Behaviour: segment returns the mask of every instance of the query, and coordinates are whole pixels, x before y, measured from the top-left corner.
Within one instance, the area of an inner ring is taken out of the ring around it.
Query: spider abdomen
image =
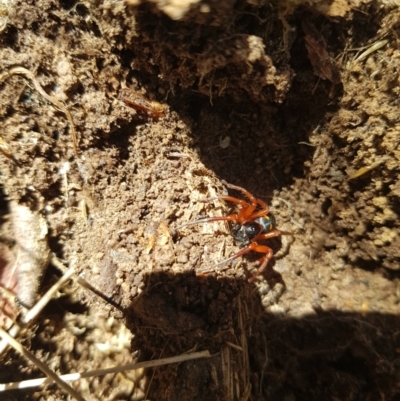
[[[251,242],[251,240],[261,234],[266,233],[274,229],[275,223],[275,218],[271,213],[265,216],[259,217],[252,221],[241,225],[240,224],[236,224],[233,226],[232,233],[236,241],[246,246]]]
[[[271,213],[268,214],[268,215],[260,217],[255,219],[254,222],[260,225],[261,229],[262,227],[261,233],[266,233],[274,229],[275,227],[276,221],[274,215]]]

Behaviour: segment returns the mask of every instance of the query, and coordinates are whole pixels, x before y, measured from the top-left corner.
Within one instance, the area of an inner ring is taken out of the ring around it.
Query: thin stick
[[[13,323],[15,324],[8,330],[9,335],[14,338],[17,337],[21,330],[21,325],[20,327],[17,323]],[[2,355],[8,347],[8,343],[9,344],[6,339],[1,339],[0,344],[0,358]]]
[[[26,358],[48,376],[48,379],[44,380],[49,382],[54,381],[64,390],[72,397],[79,401],[87,401],[69,385],[62,380],[55,372],[48,368],[48,366],[38,359],[29,351],[24,347],[4,330],[0,326],[0,336],[4,339],[19,353]]]
[[[118,309],[120,309],[120,305],[119,305],[114,301],[110,298],[105,295],[97,289],[91,285],[91,284],[81,277],[77,275],[73,275],[72,279],[75,280],[80,285],[84,288],[88,289],[111,305]],[[51,264],[53,265],[63,273],[66,273],[71,268],[68,268],[53,254],[51,258]]]
[[[58,377],[64,381],[74,381],[83,378],[106,375],[106,374],[115,373],[143,368],[146,368],[165,365],[174,363],[178,363],[190,360],[202,358],[207,358],[211,356],[209,351],[201,351],[168,358],[136,363],[108,368],[94,370],[82,373],[73,373],[60,376]],[[28,380],[20,382],[13,382],[4,384],[0,384],[0,392],[15,389],[20,389],[39,386],[50,381],[48,378],[40,378],[36,379]]]
[[[13,75],[22,75],[31,80],[36,90],[48,101],[56,108],[65,114],[70,124],[71,133],[71,137],[74,149],[75,155],[78,156],[78,145],[76,132],[72,117],[69,111],[65,105],[55,98],[52,97],[46,93],[37,80],[32,72],[25,68],[21,67],[15,67],[8,71],[0,74],[0,82],[4,81]]]
[[[21,325],[27,325],[33,321],[43,309],[47,305],[54,295],[69,278],[76,272],[72,268],[67,270],[64,274],[44,295],[31,309],[23,313],[21,319],[12,326],[8,332],[9,335],[14,338],[20,333],[21,329]],[[9,341],[3,340],[0,341],[0,356],[7,347]]]
[[[151,377],[148,384],[144,398],[146,400],[148,399],[148,395],[154,378],[157,370],[156,368],[154,369],[153,369]],[[164,352],[167,345],[170,339],[170,337],[169,336],[164,346],[162,350],[161,349],[160,358]]]
[[[56,293],[64,284],[64,283],[68,281],[75,272],[74,268],[69,268],[64,274],[44,295],[21,319],[21,323],[28,324],[38,316],[39,314],[50,301]]]
[[[360,55],[354,60],[355,62],[362,61],[368,57],[369,55],[383,47],[388,43],[388,40],[382,40],[375,43]]]

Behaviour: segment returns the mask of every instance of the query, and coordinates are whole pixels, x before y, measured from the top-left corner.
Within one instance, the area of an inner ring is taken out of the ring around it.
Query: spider
[[[177,227],[177,229],[188,226],[203,223],[219,221],[225,221],[232,222],[232,234],[235,240],[241,244],[244,248],[232,256],[219,262],[208,268],[204,268],[199,271],[203,272],[234,260],[252,251],[264,254],[258,261],[259,266],[255,274],[249,278],[249,282],[255,281],[253,280],[264,271],[273,254],[273,250],[269,247],[258,243],[260,240],[264,240],[284,235],[293,235],[290,233],[275,229],[276,222],[273,214],[269,212],[269,207],[261,200],[256,198],[244,188],[222,181],[223,184],[229,188],[236,190],[242,193],[249,201],[230,196],[221,196],[203,199],[205,201],[220,199],[234,203],[241,207],[237,213],[226,216],[214,217],[209,217],[187,223]]]

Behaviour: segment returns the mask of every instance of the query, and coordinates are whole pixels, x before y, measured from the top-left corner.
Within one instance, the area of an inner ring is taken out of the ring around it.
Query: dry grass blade
[[[387,44],[390,42],[387,40],[382,40],[375,43],[371,46],[365,51],[361,54],[353,61],[358,62],[365,60],[369,55],[378,50],[382,48]]]
[[[225,346],[222,350],[221,355],[221,361],[223,376],[223,385],[227,392],[227,399],[229,400],[233,400],[234,388],[234,380],[233,373],[234,373],[231,368],[231,363],[232,355],[231,355],[229,346]]]
[[[83,278],[77,275],[73,275],[72,278],[74,280],[82,287],[87,289],[94,293],[94,294],[98,296],[115,307],[119,307],[114,301],[106,296],[100,291],[98,290]],[[65,274],[67,271],[71,269],[72,268],[68,268],[53,254],[51,261],[52,265],[53,265],[63,273]]]
[[[65,273],[45,294],[23,317],[20,321],[24,324],[28,324],[35,319],[38,315],[44,308],[49,302],[60,288],[70,279],[75,272],[74,268],[69,268]]]
[[[241,354],[242,356],[242,377],[244,389],[243,393],[240,399],[242,401],[246,401],[249,399],[251,390],[250,373],[249,353],[246,332],[245,316],[250,315],[243,310],[246,306],[243,301],[241,296],[238,299],[238,320],[240,331],[240,344],[243,351]]]
[[[249,383],[241,397],[239,401],[247,401],[249,399],[251,391],[251,384]]]
[[[108,368],[94,370],[82,373],[73,373],[60,376],[59,378],[65,381],[74,381],[83,378],[85,378],[106,375],[112,373],[117,373],[130,370],[153,367],[182,362],[195,359],[211,357],[209,351],[201,351],[177,356],[149,361],[136,363]],[[36,387],[45,383],[49,382],[49,378],[40,378],[38,379],[28,380],[21,382],[16,382],[4,384],[0,384],[0,392],[8,390]]]
[[[0,74],[0,82],[5,80],[14,75],[22,75],[31,80],[36,90],[48,101],[55,107],[59,110],[64,113],[68,120],[70,124],[71,133],[71,137],[74,149],[75,155],[78,156],[78,145],[76,132],[72,117],[67,107],[58,100],[52,97],[46,93],[37,80],[32,72],[25,68],[21,67],[15,67],[8,71]]]
[[[225,399],[230,400],[235,400],[246,401],[250,398],[251,391],[249,357],[249,353],[246,334],[246,323],[245,316],[250,315],[242,310],[246,307],[240,295],[235,301],[233,308],[237,317],[237,327],[238,329],[236,337],[238,344],[227,341],[225,346],[221,349],[221,364],[223,381],[221,385],[225,390]]]
[[[20,323],[26,325],[32,322],[38,315],[48,303],[54,295],[61,287],[74,273],[74,269],[69,269],[45,294],[29,311],[25,313],[21,319]],[[11,328],[8,333],[13,339],[18,335],[21,330],[21,325],[15,324]],[[0,356],[7,347],[9,341],[3,339],[0,343]]]
[[[85,401],[85,399],[79,394],[70,386],[61,379],[59,377],[55,372],[48,368],[48,366],[38,359],[29,351],[18,342],[5,331],[0,327],[0,336],[5,340],[19,353],[26,358],[42,371],[42,372],[46,374],[51,381],[55,381],[58,385],[72,397],[79,401]]]

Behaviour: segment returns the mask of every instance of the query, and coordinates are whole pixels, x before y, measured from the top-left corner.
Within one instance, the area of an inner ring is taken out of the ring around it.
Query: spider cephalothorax
[[[208,198],[203,201],[207,201],[215,199],[220,199],[232,202],[237,204],[241,207],[238,213],[219,217],[210,217],[187,223],[176,228],[202,223],[218,221],[227,221],[232,222],[232,233],[236,241],[240,243],[244,248],[229,258],[225,259],[210,267],[210,269],[231,261],[244,255],[251,251],[266,254],[259,259],[260,266],[255,274],[250,277],[249,281],[253,281],[257,276],[263,272],[273,255],[272,249],[267,246],[257,243],[260,241],[280,236],[286,234],[291,235],[291,233],[285,232],[275,229],[275,218],[269,211],[268,206],[261,200],[256,198],[244,188],[223,182],[226,186],[241,192],[248,198],[250,202],[230,196],[219,196],[215,198]]]

